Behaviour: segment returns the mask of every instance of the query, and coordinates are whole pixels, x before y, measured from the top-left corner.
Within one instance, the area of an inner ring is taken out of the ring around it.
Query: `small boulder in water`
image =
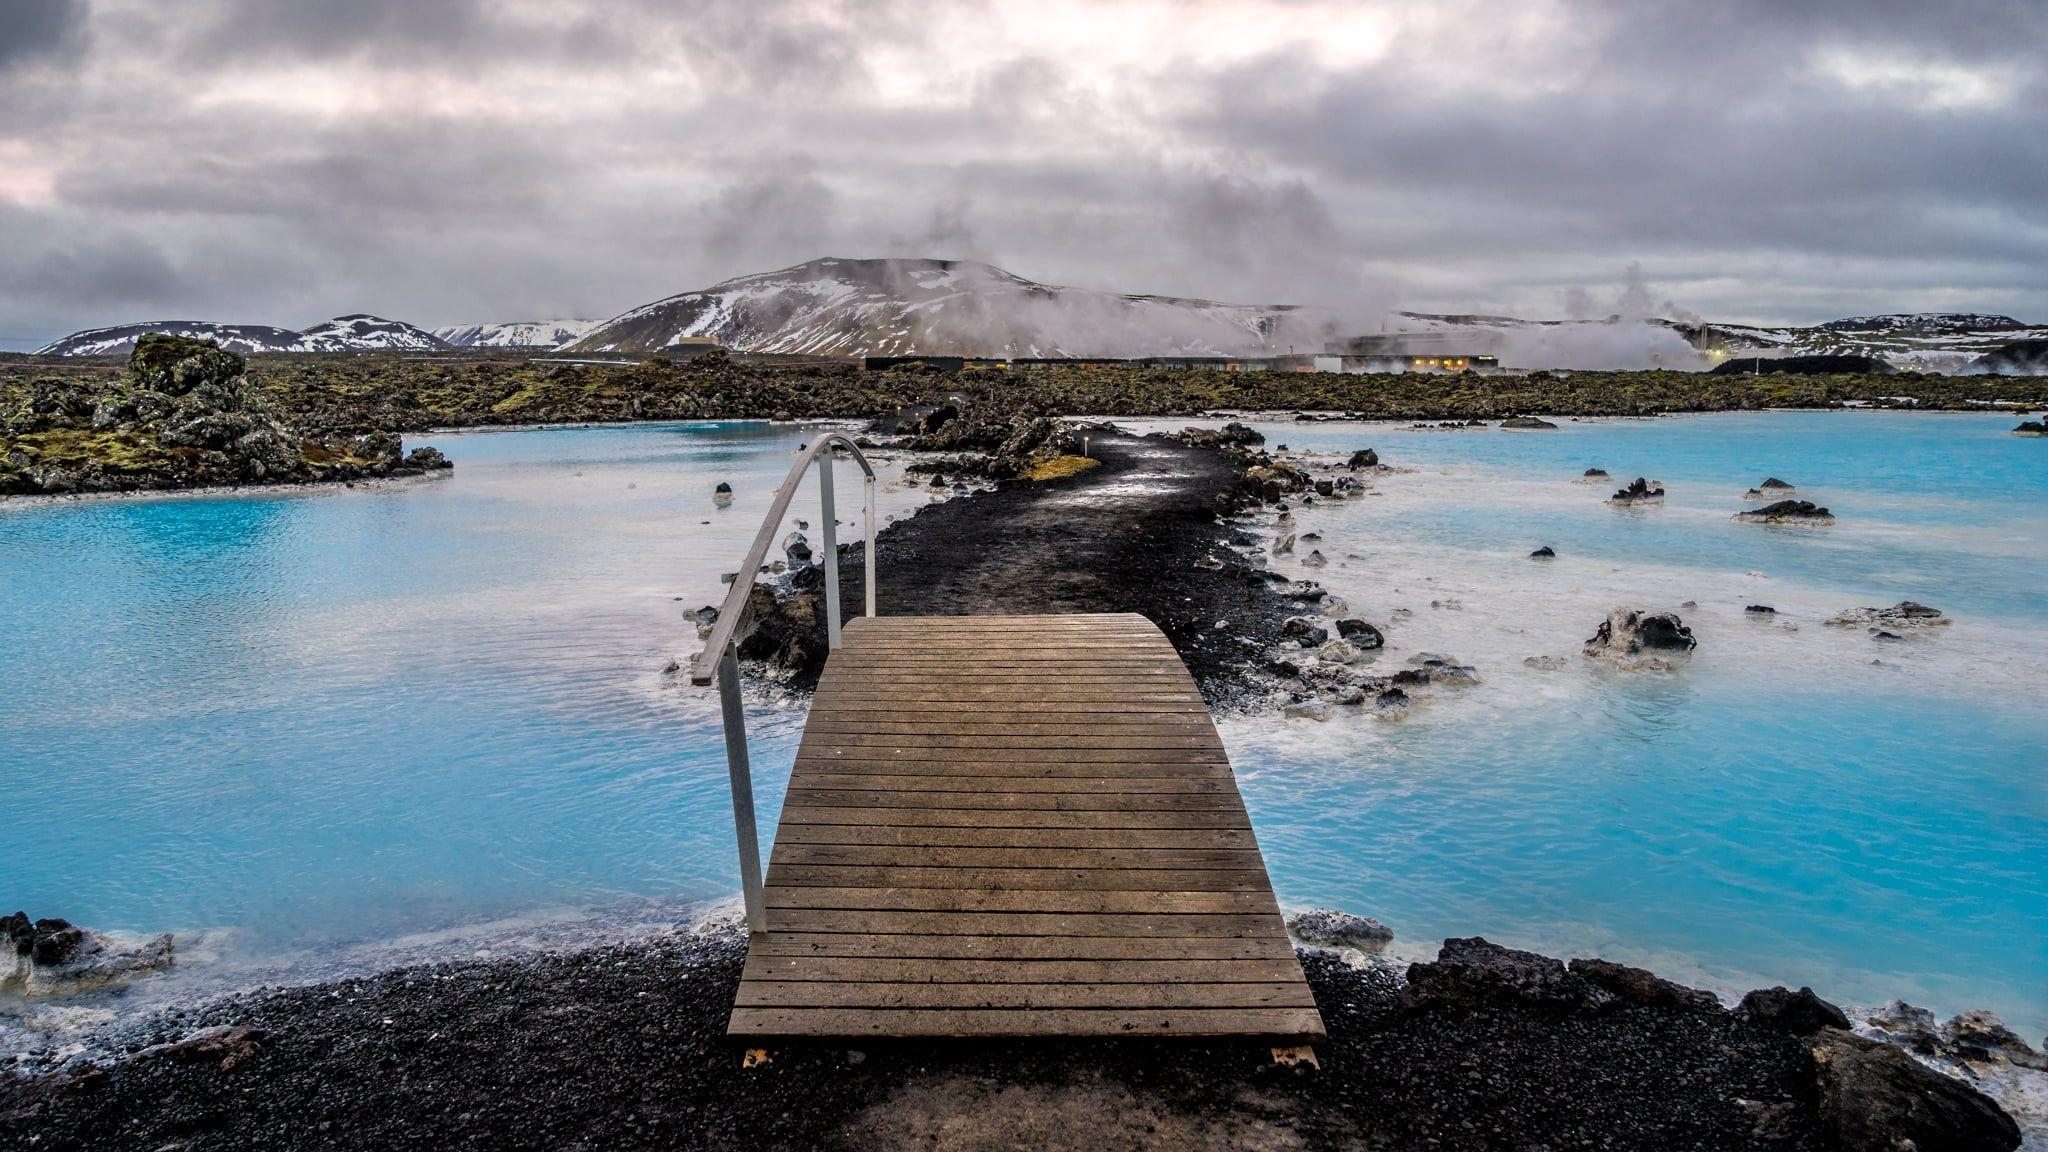
[[[1787,522],[1830,522],[1834,519],[1829,509],[1808,501],[1787,499],[1777,501],[1759,508],[1743,511],[1735,514],[1734,519],[1743,521],[1776,523]]]
[[[2027,421],[2020,424],[2012,430],[2015,435],[2038,437],[2048,437],[2048,422],[2040,421]]]
[[[1558,426],[1551,422],[1536,417],[1524,416],[1517,416],[1503,419],[1498,426],[1505,430],[1555,430]]]
[[[1770,606],[1761,604],[1750,604],[1745,607],[1745,613],[1757,615],[1772,615],[1776,614],[1776,609]]]
[[[1889,608],[1866,607],[1847,610],[1829,619],[1826,624],[1841,627],[1870,626],[1885,628],[1920,628],[1946,626],[1952,622],[1940,610],[1912,601],[1903,601]]]
[[[1568,658],[1556,655],[1541,655],[1525,658],[1523,663],[1527,667],[1541,671],[1559,671],[1571,666]]]
[[[1665,490],[1659,485],[1654,485],[1643,477],[1638,477],[1626,486],[1620,489],[1610,498],[1609,502],[1618,505],[1626,505],[1661,502],[1665,496]]]
[[[1531,559],[1555,559],[1556,553],[1552,547],[1546,545],[1540,547],[1529,554]]]
[[[173,940],[167,933],[135,942],[123,941],[59,918],[45,918],[31,922],[23,911],[0,918],[0,990],[19,991],[31,994],[65,994],[103,987],[173,963]]]
[[[1300,560],[1304,567],[1318,568],[1326,566],[1328,562],[1326,557],[1317,549],[1312,549],[1310,553]]]
[[[1696,647],[1697,642],[1676,614],[1647,612],[1619,607],[1611,612],[1584,646],[1585,656],[1625,669],[1670,669],[1672,658],[1683,657]]]
[[[1371,468],[1376,468],[1380,466],[1379,457],[1374,449],[1367,448],[1354,451],[1347,463],[1347,469],[1353,471]]]
[[[793,531],[786,536],[782,542],[783,549],[792,564],[800,564],[809,562],[814,554],[803,533]]]
[[[1320,645],[1329,639],[1329,631],[1316,617],[1302,616],[1294,616],[1286,619],[1282,626],[1283,634],[1311,646]]]
[[[1384,636],[1377,628],[1366,621],[1358,618],[1345,618],[1335,621],[1338,635],[1349,640],[1360,648],[1369,649],[1377,649],[1384,646]]]
[[[1378,920],[1331,909],[1311,909],[1296,914],[1287,920],[1287,928],[1294,938],[1306,944],[1377,951],[1394,939],[1394,932]]]

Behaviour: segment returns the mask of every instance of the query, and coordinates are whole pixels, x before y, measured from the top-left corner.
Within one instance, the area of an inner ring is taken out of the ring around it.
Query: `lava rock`
[[[1552,547],[1546,545],[1540,547],[1529,554],[1531,559],[1555,559],[1556,553]]]
[[[1504,1003],[1563,1015],[1605,1008],[1615,1001],[1614,995],[1568,970],[1563,961],[1533,953],[1499,946],[1479,937],[1445,939],[1434,962],[1419,962],[1408,967],[1404,1003],[1411,1008],[1447,1004],[1476,1010]]]
[[[1556,424],[1540,418],[1525,416],[1517,416],[1503,419],[1498,427],[1508,430],[1553,430],[1557,428]]]
[[[1817,505],[1810,501],[1786,499],[1774,502],[1762,507],[1736,513],[1734,519],[1755,522],[1772,522],[1801,521],[1812,522],[1831,521],[1835,519],[1828,508]]]
[[[1808,1036],[1828,1027],[1849,1029],[1849,1021],[1840,1008],[1818,997],[1809,986],[1794,991],[1781,987],[1752,990],[1744,996],[1737,1009],[1737,1013],[1758,1026],[1790,1036]]]
[[[1300,640],[1307,646],[1316,646],[1322,644],[1329,639],[1329,632],[1318,618],[1306,616],[1294,616],[1286,619],[1282,626],[1283,635]]]
[[[1574,959],[1569,962],[1569,971],[1610,993],[1620,1000],[1642,1006],[1690,1012],[1723,1013],[1726,1009],[1712,992],[1691,988],[1657,976],[1646,970],[1597,959]]]
[[[1888,608],[1865,607],[1847,610],[1829,619],[1826,624],[1840,627],[1863,626],[1878,626],[1886,628],[1920,628],[1946,626],[1951,622],[1942,611],[1920,603],[1908,600]]]
[[[1771,606],[1759,604],[1751,604],[1746,606],[1744,610],[1746,614],[1765,615],[1776,615],[1776,609]]]
[[[1834,1027],[1820,1030],[1811,1047],[1818,1098],[1819,1117],[1831,1147],[1846,1152],[2010,1152],[2020,1145],[2021,1133],[2016,1123],[1994,1102],[1962,1081],[1933,1071],[1897,1047]]]
[[[1621,667],[1669,667],[1668,660],[1691,652],[1698,645],[1692,634],[1675,613],[1655,613],[1617,607],[1597,628],[1595,633],[1584,645],[1584,655]]]
[[[1348,470],[1354,471],[1380,467],[1380,461],[1376,450],[1368,448],[1354,451],[1350,457],[1346,466]]]
[[[1294,938],[1306,944],[1374,951],[1380,950],[1394,939],[1394,931],[1375,919],[1332,909],[1311,909],[1296,914],[1287,920],[1287,928]]]
[[[2027,421],[2020,424],[2012,430],[2015,435],[2039,437],[2048,437],[2048,422],[2040,421]]]
[[[1353,617],[1336,620],[1336,627],[1338,635],[1351,641],[1358,647],[1369,650],[1383,648],[1385,641],[1384,636],[1379,629],[1363,619]]]
[[[1653,485],[1644,478],[1638,477],[1626,486],[1618,490],[1610,499],[1610,503],[1623,505],[1658,502],[1664,500],[1665,492],[1661,486]]]

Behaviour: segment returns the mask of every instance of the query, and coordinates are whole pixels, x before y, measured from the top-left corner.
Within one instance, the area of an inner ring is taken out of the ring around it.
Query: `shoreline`
[[[1408,966],[1372,952],[1304,947],[1297,951],[1331,1032],[1317,1072],[1280,1069],[1256,1042],[818,1042],[774,1047],[768,1068],[747,1071],[722,1031],[745,950],[743,934],[732,918],[674,922],[633,941],[604,941],[508,957],[427,957],[380,971],[298,986],[259,985],[138,1020],[117,1054],[0,1068],[0,1148],[196,1147],[559,1147],[580,1142],[608,1148],[709,1147],[827,1148],[1010,1147],[1048,1123],[1042,1139],[1115,1133],[1130,1147],[1356,1148],[1362,1138],[1403,1147],[1429,1140],[1464,1147],[1766,1148],[1819,1149],[1827,1144],[1826,1077],[1809,1050],[1851,1043],[1803,1023],[1705,1003],[1639,970],[1574,966],[1473,942],[1447,941],[1438,962]],[[2007,1065],[1989,1060],[1979,1072],[1992,1087],[2011,1088]]]

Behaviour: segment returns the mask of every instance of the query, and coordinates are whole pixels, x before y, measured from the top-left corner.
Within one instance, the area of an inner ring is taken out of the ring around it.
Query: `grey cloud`
[[[1999,0],[1969,5],[1574,0],[1544,36],[1518,31],[1519,6],[1464,0],[1462,22],[1402,24],[1385,58],[1348,67],[1319,62],[1309,8],[1274,12],[1304,46],[1219,65],[1188,59],[1111,73],[1077,60],[998,50],[968,71],[909,0],[568,0],[543,6],[374,0],[169,0],[119,9],[120,32],[156,49],[134,56],[78,3],[0,1],[0,17],[56,30],[0,42],[0,64],[38,61],[0,77],[0,146],[53,164],[54,204],[0,182],[0,330],[77,327],[175,313],[294,325],[357,308],[428,323],[613,312],[726,277],[828,254],[983,258],[1034,278],[1118,290],[1325,305],[1363,321],[1388,307],[1557,314],[1613,311],[1623,268],[1639,263],[1650,309],[1733,319],[1811,320],[1854,311],[1958,305],[2048,319],[2048,90],[2037,46],[2048,39],[2048,6]],[[1815,54],[1833,50],[1995,71],[2009,98],[1966,107],[1914,108],[1885,86],[1860,91],[1822,73]],[[279,70],[370,90],[396,77],[421,98],[392,114],[330,115],[285,101],[202,104],[194,77]],[[927,104],[891,97],[904,67],[950,83],[949,98]],[[521,96],[534,81],[611,94],[558,109]],[[1451,52],[1480,60],[1484,83],[1446,82],[1431,64]],[[469,97],[437,101],[440,82]]]
[[[0,72],[34,60],[75,50],[82,42],[85,23],[85,0],[0,0]]]

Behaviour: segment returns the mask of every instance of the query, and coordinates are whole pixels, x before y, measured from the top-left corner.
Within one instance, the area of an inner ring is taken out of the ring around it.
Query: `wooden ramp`
[[[812,702],[765,880],[766,932],[754,934],[728,1031],[735,1036],[1252,1036],[1297,1042],[1322,1038],[1324,1028],[1288,939],[1226,754],[1194,681],[1163,634],[1141,615],[870,617],[848,621]]]

